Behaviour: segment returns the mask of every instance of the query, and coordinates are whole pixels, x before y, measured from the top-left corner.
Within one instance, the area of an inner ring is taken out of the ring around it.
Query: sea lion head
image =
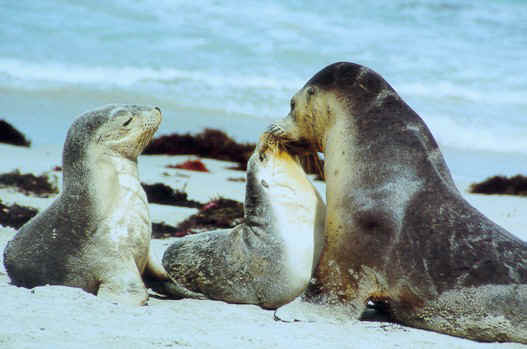
[[[85,113],[78,117],[69,129],[63,149],[63,165],[65,177],[72,173],[78,173],[86,170],[87,160],[97,154],[103,154],[121,157],[136,161],[138,156],[150,141],[158,128],[162,119],[160,108],[134,105],[109,105]]]
[[[308,179],[304,171],[294,155],[290,154],[282,141],[268,133],[264,133],[255,151],[248,162],[245,209],[246,219],[252,219],[256,217],[264,218],[267,224],[282,224],[281,219],[277,219],[277,215],[283,216],[282,218],[290,220],[297,220],[305,213],[306,219],[313,219],[319,201],[318,194]]]
[[[336,118],[344,116],[351,119],[364,117],[370,109],[376,106],[377,101],[387,96],[392,96],[399,99],[392,87],[378,74],[369,68],[354,63],[338,62],[326,67],[314,75],[292,98],[290,104],[290,112],[285,118],[274,123],[270,127],[269,132],[289,143],[298,153],[315,151],[324,152],[327,139],[327,130],[336,123]]]
[[[94,177],[103,178],[108,177],[108,172],[101,169],[129,162],[132,167],[136,166],[138,156],[150,141],[158,128],[162,119],[160,108],[134,105],[108,105],[85,113],[78,117],[73,123],[69,129],[63,149],[63,181],[65,191],[84,192],[91,192],[89,184]]]
[[[83,157],[83,153],[89,148],[104,148],[106,152],[111,152],[134,161],[150,141],[160,124],[162,118],[160,109],[156,107],[150,107],[134,105],[108,105],[83,114],[74,121],[68,132],[64,148],[64,167],[68,166],[77,159]]]

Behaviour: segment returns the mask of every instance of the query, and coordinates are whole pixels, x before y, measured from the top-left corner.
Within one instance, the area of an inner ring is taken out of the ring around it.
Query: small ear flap
[[[314,86],[309,86],[306,91],[306,97],[308,104],[310,100],[313,95],[315,94],[316,90]]]

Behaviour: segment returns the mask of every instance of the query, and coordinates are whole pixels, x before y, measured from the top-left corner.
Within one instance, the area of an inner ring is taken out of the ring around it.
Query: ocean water
[[[470,1],[457,0],[299,1],[230,1],[200,0],[190,1],[150,0],[136,1],[0,0],[0,116],[25,132],[35,145],[61,144],[73,119],[83,111],[108,103],[135,103],[157,105],[164,111],[164,120],[158,134],[174,132],[197,132],[206,127],[222,128],[239,141],[255,141],[269,123],[288,114],[290,97],[317,71],[335,61],[350,61],[366,65],[380,73],[423,118],[440,144],[455,175],[476,178],[499,173],[527,173],[527,0]]]

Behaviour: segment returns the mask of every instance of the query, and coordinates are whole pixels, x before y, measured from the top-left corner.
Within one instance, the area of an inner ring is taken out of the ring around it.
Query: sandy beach
[[[289,114],[291,97],[319,70],[333,62],[348,61],[367,66],[382,75],[412,109],[421,116],[441,148],[458,188],[470,203],[513,234],[527,241],[527,196],[484,195],[468,194],[469,185],[495,175],[527,175],[527,1],[509,0],[492,1],[420,0],[338,1],[333,2],[282,0],[251,2],[204,0],[183,2],[148,0],[75,1],[65,0],[43,1],[0,1],[0,118],[25,134],[31,143],[29,148],[0,144],[0,175],[17,170],[22,174],[44,175],[62,191],[61,157],[64,138],[74,119],[84,112],[106,104],[139,104],[160,107],[164,116],[156,136],[202,132],[206,128],[222,130],[237,142],[257,142],[270,123]],[[41,211],[51,205],[57,194],[41,198],[0,185],[0,316],[0,348],[128,348],[303,348],[527,348],[515,343],[481,343],[383,322],[318,319],[314,322],[285,323],[274,320],[272,311],[214,301],[170,300],[152,294],[147,306],[133,308],[110,303],[77,289],[57,286],[38,287],[32,290],[11,286],[3,264],[3,249],[17,231],[1,224],[5,207],[15,204]],[[168,168],[197,156],[142,155],[139,159],[140,181],[148,185],[163,184],[201,204],[222,196],[243,203],[245,196],[245,172],[229,169],[240,164],[202,158],[210,173]],[[200,209],[149,203],[151,220],[159,227],[175,227]],[[159,258],[176,237],[152,240],[152,253]],[[325,183],[316,180],[314,184],[325,198]]]
[[[248,305],[233,305],[215,301],[179,300],[164,299],[152,292],[147,307],[129,307],[110,303],[78,289],[59,286],[38,287],[32,290],[11,286],[2,262],[0,269],[1,308],[4,321],[0,329],[0,348],[175,348],[179,347],[200,348],[458,348],[522,348],[527,346],[511,343],[481,343],[383,322],[361,321],[342,321],[321,319],[314,322],[283,323],[273,320],[273,312]],[[139,160],[139,169],[142,182],[151,184],[160,182],[188,193],[188,198],[202,202],[221,196],[244,202],[245,183],[228,179],[244,177],[245,172],[228,169],[234,165],[228,162],[206,159],[201,159],[210,172],[205,173],[165,168],[170,164],[178,163],[195,157],[181,156],[142,155]],[[23,173],[46,174],[61,187],[62,173],[51,170],[61,163],[61,147],[29,148],[0,145],[0,174],[18,169]],[[457,178],[457,184],[471,203],[496,222],[526,241],[527,233],[523,219],[527,210],[527,199],[509,196],[489,196],[466,194],[468,184]],[[150,204],[152,221],[175,225],[194,213],[196,209]],[[23,194],[12,188],[1,188],[0,197],[5,205],[17,204],[42,210],[50,204],[55,197],[39,198]],[[153,253],[159,258],[175,238],[151,241]],[[15,230],[0,225],[0,250],[4,249],[6,243],[15,234]],[[315,184],[319,191],[324,192],[324,183],[316,180]]]

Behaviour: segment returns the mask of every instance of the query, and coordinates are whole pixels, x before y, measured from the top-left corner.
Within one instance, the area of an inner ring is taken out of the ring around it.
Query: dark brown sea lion
[[[327,199],[326,243],[318,267],[315,272],[316,282],[309,290],[306,299],[327,304],[343,304],[353,318],[359,318],[369,300],[386,303],[395,320],[407,325],[482,341],[511,341],[527,343],[527,244],[491,221],[463,199],[456,187],[437,144],[423,121],[378,73],[357,64],[343,62],[329,65],[312,77],[291,100],[291,110],[288,116],[271,127],[272,132],[285,140],[325,154],[326,195]]]

